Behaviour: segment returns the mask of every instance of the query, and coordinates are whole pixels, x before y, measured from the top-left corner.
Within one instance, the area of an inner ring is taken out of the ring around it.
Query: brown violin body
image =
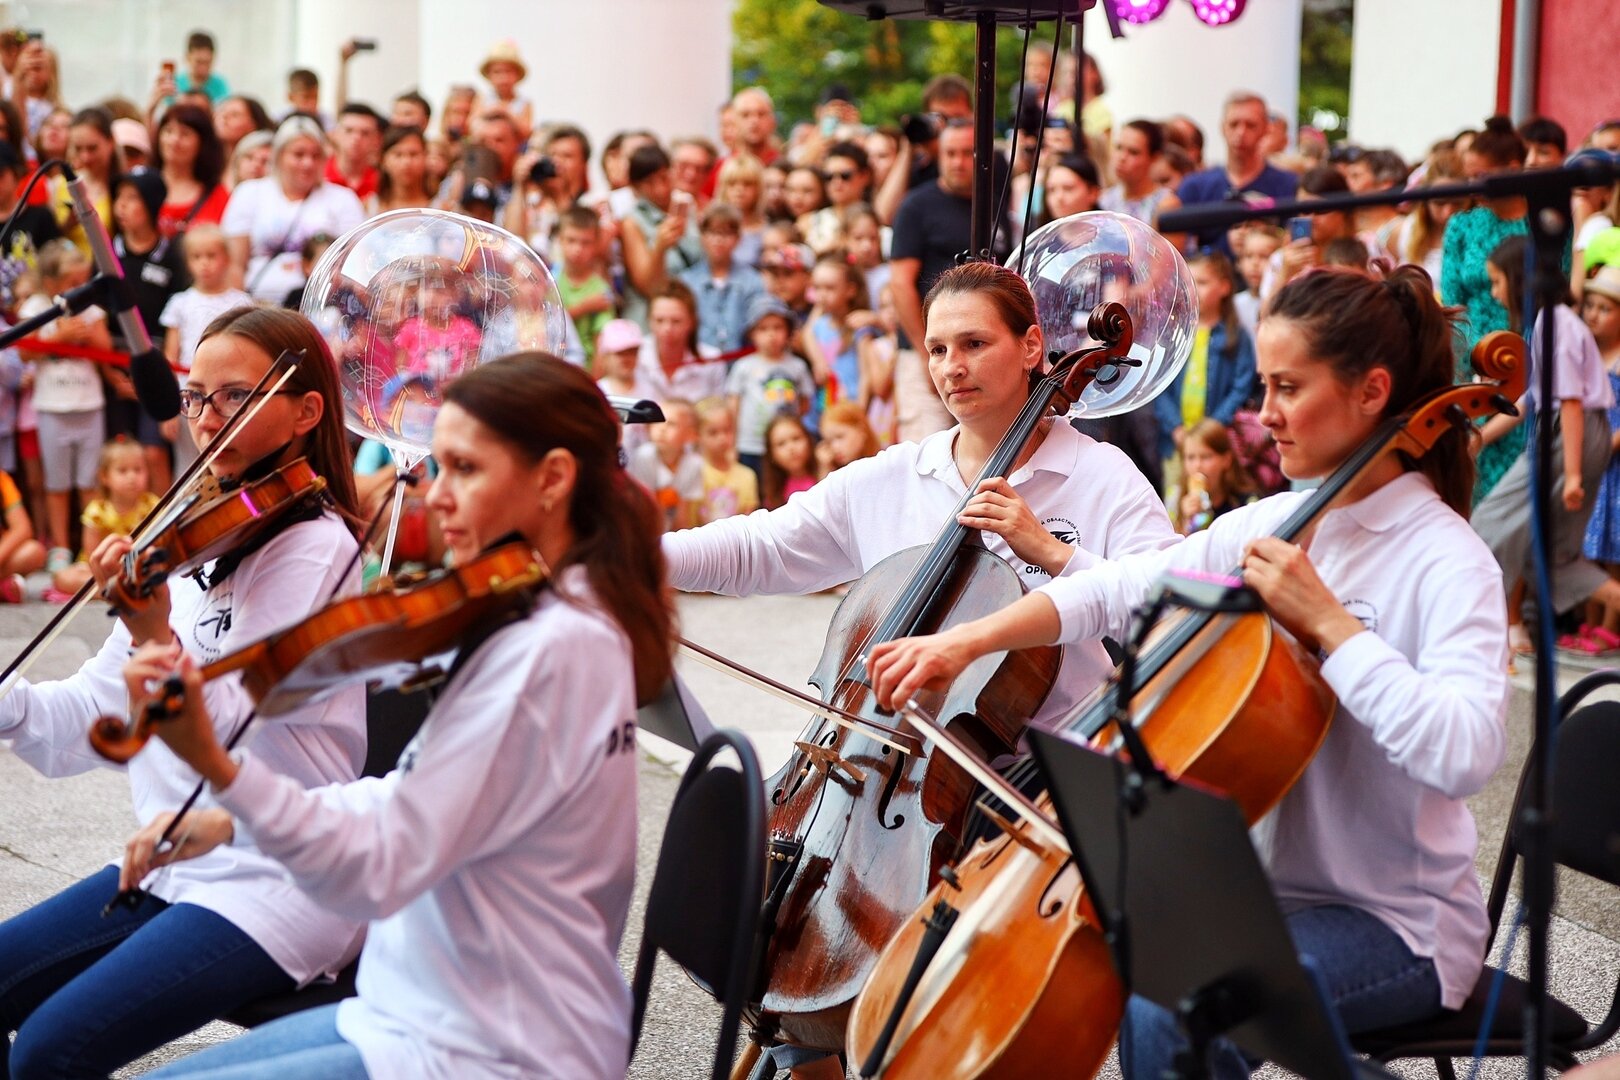
[[[544,578],[542,569],[527,545],[515,543],[493,548],[462,566],[430,575],[419,584],[336,601],[299,622],[202,667],[204,681],[239,671],[260,716],[275,716],[319,700],[345,686],[366,680],[396,686],[422,676],[421,661],[454,649],[472,627],[528,604],[528,592]],[[91,728],[90,741],[95,750],[112,761],[126,762],[148,742],[154,726],[179,706],[171,692],[160,695],[132,726],[115,717],[103,717]]]
[[[757,1021],[779,1040],[828,1049],[841,1048],[848,1011],[882,949],[923,899],[942,865],[958,850],[962,824],[974,791],[972,779],[942,755],[903,754],[859,732],[822,720],[805,731],[797,751],[767,783],[772,859],[783,861],[790,846],[799,852],[771,907],[776,914],[763,959],[764,992]],[[1039,708],[1055,681],[1062,653],[1055,646],[987,656],[964,672],[948,691],[925,695],[925,705],[989,758],[1015,747],[1025,719]],[[878,711],[868,686],[849,678],[895,597],[931,549],[925,546],[900,551],[879,563],[853,586],[834,615],[824,652],[812,680],[826,701],[887,724],[893,717]],[[960,547],[931,610],[930,629],[939,629],[987,615],[1022,596],[1024,587],[1009,564],[979,546]]]
[[[132,610],[145,604],[152,590],[169,577],[221,557],[277,528],[288,515],[323,494],[326,484],[301,457],[261,479],[209,496],[195,494],[178,504],[125,559],[122,571],[104,588],[104,595],[116,610]]]
[[[1090,1076],[1103,1061],[1115,1037],[1123,1004],[1120,983],[1068,852],[1044,845],[1019,824],[1011,834],[978,844],[954,871],[959,888],[941,881],[924,901],[921,914],[942,899],[962,911],[910,1002],[881,1076],[887,1080],[980,1077],[1006,1080],[1052,1076],[1052,1062],[1064,1061],[1067,1075]],[[1325,736],[1337,702],[1309,656],[1262,614],[1222,615],[1206,624],[1133,698],[1133,712],[1147,747],[1167,773],[1221,791],[1238,803],[1251,823],[1266,813],[1305,770]],[[850,1060],[864,1061],[888,1019],[912,964],[924,927],[914,916],[888,945],[851,1013],[848,1034]],[[1112,741],[1106,728],[1098,741]]]

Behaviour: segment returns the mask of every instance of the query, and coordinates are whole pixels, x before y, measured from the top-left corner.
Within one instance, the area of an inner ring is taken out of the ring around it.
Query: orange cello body
[[[777,859],[783,842],[802,844],[795,872],[783,882],[762,964],[765,990],[754,1020],[778,1040],[831,1050],[841,1047],[849,1009],[883,947],[923,899],[945,861],[958,850],[963,822],[975,789],[968,775],[943,756],[900,753],[870,737],[823,720],[804,733],[797,753],[768,781],[769,831]],[[990,758],[1016,747],[1023,719],[1038,710],[1055,681],[1062,653],[1055,646],[991,656],[965,671],[948,690],[923,696],[940,717],[956,718],[953,731]],[[855,584],[834,615],[822,657],[811,680],[838,707],[887,722],[865,686],[846,678],[895,596],[929,552],[927,546],[902,550],[879,563]],[[1005,561],[979,547],[960,547],[931,607],[933,627],[943,628],[992,613],[1024,594],[1018,575]],[[825,765],[835,755],[841,764]]]
[[[1115,1037],[1124,1003],[1121,983],[1068,851],[1044,844],[1017,822],[1010,833],[977,844],[954,870],[955,884],[941,880],[925,900],[923,913],[942,900],[962,911],[910,1001],[880,1074],[885,1079],[1090,1077],[1103,1062]],[[1199,630],[1174,661],[1151,678],[1133,698],[1133,712],[1149,751],[1171,777],[1191,779],[1230,795],[1252,823],[1273,806],[1302,773],[1325,737],[1336,703],[1309,656],[1261,613],[1219,616]],[[898,999],[924,931],[921,918],[911,918],[886,948],[849,1017],[848,1049],[851,1062],[865,1062]]]

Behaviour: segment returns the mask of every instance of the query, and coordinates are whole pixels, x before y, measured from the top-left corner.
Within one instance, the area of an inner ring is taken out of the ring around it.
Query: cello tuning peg
[[[1520,411],[1515,404],[1506,395],[1499,393],[1492,394],[1490,400],[1498,412],[1505,415],[1516,416],[1520,415]]]
[[[1458,405],[1454,403],[1444,409],[1444,415],[1448,423],[1454,428],[1466,434],[1472,432],[1472,424],[1466,412]]]

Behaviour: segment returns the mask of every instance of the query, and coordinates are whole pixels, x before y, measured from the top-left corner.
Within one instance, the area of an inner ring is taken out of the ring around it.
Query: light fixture
[[[1246,0],[1190,0],[1198,18],[1209,26],[1223,26],[1240,16],[1245,8]]]
[[[1133,24],[1144,24],[1159,18],[1169,6],[1170,0],[1110,0],[1118,17]]]

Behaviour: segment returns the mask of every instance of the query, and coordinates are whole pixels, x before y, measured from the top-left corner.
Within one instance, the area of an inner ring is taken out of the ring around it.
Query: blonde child
[[[891,288],[885,284],[878,294],[879,299],[876,323],[855,331],[855,340],[860,369],[861,401],[866,406],[868,420],[878,437],[880,446],[889,446],[896,440],[898,432],[898,418],[895,389],[896,364],[899,353],[898,314]]]
[[[699,401],[695,407],[699,452],[702,459],[703,494],[699,517],[700,525],[759,509],[758,480],[754,471],[737,460],[736,451],[737,424],[735,415],[727,401],[719,396]]]
[[[767,509],[775,509],[785,504],[791,496],[812,487],[819,478],[816,471],[815,440],[800,417],[788,414],[779,414],[767,425],[765,434],[766,454],[764,459],[761,492],[764,505]]]
[[[1192,354],[1184,368],[1152,405],[1160,428],[1160,458],[1172,461],[1185,431],[1208,416],[1230,426],[1237,412],[1245,408],[1257,392],[1256,359],[1252,339],[1239,323],[1233,301],[1235,273],[1229,260],[1218,252],[1208,251],[1187,259],[1197,291],[1198,315]]]
[[[664,423],[649,425],[648,442],[631,454],[629,472],[652,493],[664,516],[665,530],[686,529],[695,524],[703,497],[703,461],[692,448],[697,432],[695,415],[691,402],[678,398],[667,398],[659,403],[665,417]]]
[[[1280,229],[1265,225],[1256,225],[1242,232],[1238,247],[1237,269],[1242,279],[1245,290],[1233,297],[1234,306],[1240,324],[1251,337],[1256,333],[1260,307],[1260,290],[1270,258],[1283,245],[1284,234]]]
[[[801,340],[817,384],[824,388],[827,405],[842,401],[865,402],[855,335],[863,329],[876,328],[877,316],[870,308],[864,273],[839,252],[821,256],[815,265],[810,277],[810,294],[813,305]]]
[[[226,237],[216,224],[194,224],[183,234],[182,251],[192,282],[192,287],[168,299],[159,320],[164,329],[164,348],[170,363],[186,371],[190,370],[192,358],[205,328],[217,317],[235,308],[253,304],[250,294],[229,285],[230,262]],[[174,446],[176,469],[183,471],[196,458],[197,450],[186,426],[173,419],[162,424],[162,431]]]
[[[1205,419],[1184,433],[1180,451],[1185,490],[1179,501],[1177,520],[1179,531],[1185,535],[1205,529],[1218,517],[1251,501],[1256,496],[1256,484],[1238,458],[1229,430],[1215,419]]]
[[[578,331],[585,350],[587,369],[600,378],[601,373],[594,361],[596,340],[605,326],[615,318],[616,308],[612,286],[604,275],[605,251],[600,220],[595,211],[576,205],[563,212],[558,233],[558,246],[561,256],[561,268],[554,278],[561,300]]]
[[[90,360],[35,353],[33,408],[37,415],[39,445],[46,498],[47,567],[54,573],[73,562],[69,544],[69,505],[75,491],[81,507],[88,505],[96,483],[97,456],[104,437],[104,402],[101,373]],[[91,260],[70,240],[48,242],[39,257],[42,290],[19,308],[20,321],[49,310],[53,298],[89,281],[92,270]],[[104,311],[93,305],[79,315],[60,318],[37,333],[42,340],[106,350],[113,347]]]
[[[87,561],[90,553],[109,535],[131,535],[157,502],[158,496],[148,489],[148,469],[141,444],[119,436],[104,444],[98,459],[96,496],[84,509],[80,518],[83,529],[81,551],[78,561],[54,573],[51,585],[61,594],[74,594],[92,577]]]
[[[817,460],[824,475],[858,460],[874,456],[880,451],[878,439],[867,419],[865,411],[857,402],[848,401],[835,404],[828,408],[821,417],[821,442],[816,451]]]
[[[510,116],[518,128],[520,140],[527,140],[533,125],[533,102],[518,93],[518,86],[526,78],[527,70],[514,41],[509,39],[497,43],[480,66],[480,75],[490,84],[491,96],[485,103],[487,108],[499,110]]]

